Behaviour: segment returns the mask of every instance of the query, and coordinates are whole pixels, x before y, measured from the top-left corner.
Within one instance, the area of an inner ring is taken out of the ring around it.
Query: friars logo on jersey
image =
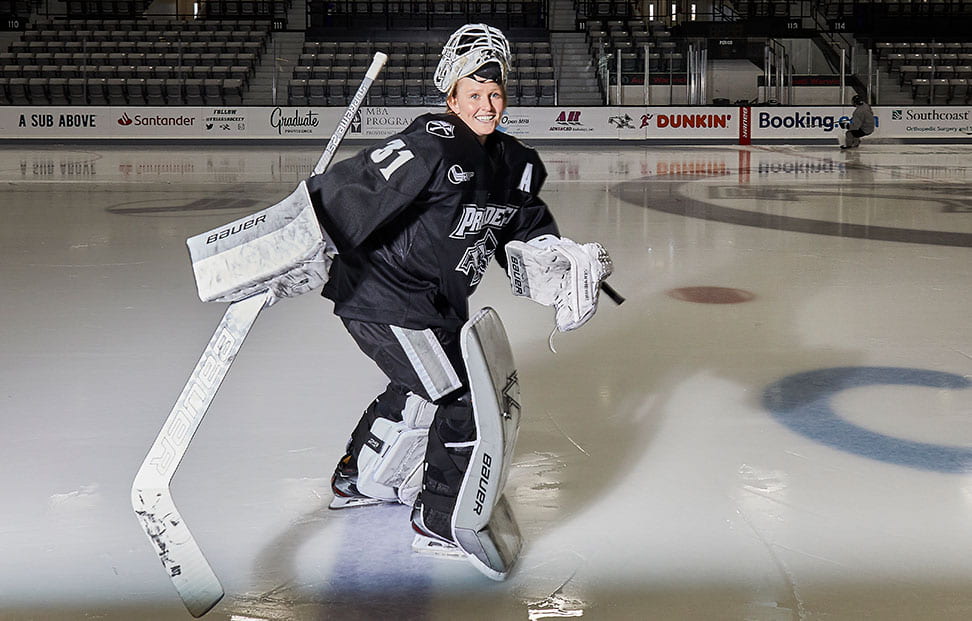
[[[443,138],[449,139],[454,138],[454,133],[455,127],[450,123],[446,121],[435,120],[427,122],[426,129],[427,133]]]
[[[470,285],[475,286],[480,282],[498,245],[496,238],[491,230],[487,230],[485,234],[472,245],[468,247],[455,270],[466,274],[470,279]]]
[[[465,172],[458,164],[450,167],[447,176],[449,181],[453,184],[457,185],[472,179],[475,173],[473,172]]]
[[[462,214],[459,222],[449,236],[454,239],[462,239],[479,233],[487,228],[500,229],[510,222],[518,210],[514,207],[488,204],[484,207],[480,207],[473,204],[464,204],[462,208]]]

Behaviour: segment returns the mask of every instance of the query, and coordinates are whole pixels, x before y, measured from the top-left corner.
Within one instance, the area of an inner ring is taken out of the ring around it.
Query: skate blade
[[[468,555],[453,544],[419,534],[416,533],[412,542],[412,551],[420,555],[459,560],[465,560]]]
[[[384,504],[386,501],[380,499],[365,497],[346,497],[334,496],[329,505],[329,509],[336,510],[381,504]]]

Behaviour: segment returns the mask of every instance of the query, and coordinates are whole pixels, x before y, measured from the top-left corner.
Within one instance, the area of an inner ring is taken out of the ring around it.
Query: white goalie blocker
[[[477,569],[494,580],[505,579],[519,555],[522,545],[520,533],[509,505],[503,493],[512,459],[517,436],[521,412],[517,373],[507,335],[497,313],[492,308],[484,308],[465,324],[461,332],[461,347],[469,378],[477,435],[468,467],[461,485],[452,519],[452,532],[457,545]]]
[[[316,217],[306,184],[303,180],[292,194],[273,206],[220,227],[189,238],[187,242],[199,296],[202,301],[235,302],[268,290],[277,298],[293,297],[320,287],[326,282],[328,269],[336,253],[335,245],[322,229]]]

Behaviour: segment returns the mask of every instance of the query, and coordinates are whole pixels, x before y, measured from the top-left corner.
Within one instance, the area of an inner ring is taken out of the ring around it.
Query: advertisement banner
[[[964,106],[873,106],[876,128],[871,139],[889,138],[936,139],[968,139],[972,134],[972,107]],[[827,107],[752,107],[752,139],[778,139],[829,138],[836,139],[840,121],[850,119],[855,109],[852,105]]]
[[[386,137],[403,131],[416,117],[428,112],[440,112],[443,108],[393,107],[362,107],[355,116],[346,137],[350,139],[374,139]]]
[[[250,138],[283,139],[289,138],[300,139],[315,138],[322,141],[327,141],[343,114],[343,109],[331,108],[297,107],[275,107],[273,108],[260,108],[261,113],[254,126],[248,133]]]
[[[128,139],[191,138],[204,138],[204,109],[196,108],[137,108],[115,107],[109,109],[109,116],[108,130],[110,137]]]
[[[738,109],[729,107],[686,107],[642,108],[641,125],[647,129],[647,139],[676,139],[683,140],[700,139],[704,140],[721,139],[738,140],[740,119]]]
[[[648,114],[644,108],[622,108],[615,108],[613,114],[608,117],[608,122],[616,131],[616,137],[620,140],[643,140],[647,137],[647,133],[649,125],[648,120]]]
[[[49,107],[45,106],[29,107],[0,106],[0,138],[56,138],[60,139],[93,138],[110,138],[113,120],[109,116],[110,109],[106,107]]]
[[[499,130],[526,140],[694,140],[746,144],[763,140],[835,140],[840,132],[839,122],[851,118],[853,105],[839,106],[816,106],[692,107],[688,106],[536,107],[511,108],[502,114]],[[346,109],[331,107],[159,107],[1,106],[0,111],[0,139],[95,140],[274,140],[307,139],[326,143]],[[874,108],[876,129],[872,139],[972,139],[972,106],[883,106]],[[442,107],[362,107],[355,116],[345,138],[363,140],[381,139],[404,130],[419,114],[442,111]]]
[[[508,110],[503,115],[499,129],[520,138],[549,139],[618,139],[618,124],[611,122],[612,117],[617,117],[618,108],[600,107],[564,107],[556,108],[522,107]]]
[[[748,106],[741,106],[739,109],[739,145],[747,145],[751,144],[751,133],[752,125],[751,121],[752,117],[752,108]]]
[[[836,141],[836,132],[840,131],[839,124],[840,120],[848,120],[853,112],[853,105],[829,107],[825,106],[789,107],[778,106],[752,107],[750,120],[751,126],[751,139],[755,141],[763,139],[815,139],[830,138]]]
[[[910,138],[967,138],[972,136],[972,107],[896,107],[888,106],[880,108],[880,135],[876,129],[875,136]],[[879,114],[876,108],[875,115]]]

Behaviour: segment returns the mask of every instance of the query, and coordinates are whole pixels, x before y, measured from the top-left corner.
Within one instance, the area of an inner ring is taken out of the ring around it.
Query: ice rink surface
[[[466,562],[413,556],[407,508],[388,506],[329,512],[329,476],[361,411],[385,383],[316,293],[284,301],[262,313],[174,478],[173,497],[226,589],[226,596],[205,619],[322,621],[328,619],[532,620],[553,618],[747,620],[970,619],[972,610],[972,146],[872,144],[847,153],[826,146],[541,146],[549,177],[544,194],[567,237],[600,241],[611,251],[617,270],[610,282],[629,300],[619,308],[603,297],[597,316],[580,331],[555,336],[556,355],[547,348],[552,311],[511,296],[505,276],[494,264],[470,305],[496,307],[507,326],[519,369],[525,413],[507,491],[525,538],[524,555],[506,583],[490,582]],[[0,620],[189,620],[128,500],[133,477],[226,307],[198,301],[184,239],[275,203],[309,174],[320,152],[316,147],[8,146],[0,149],[0,408]]]

